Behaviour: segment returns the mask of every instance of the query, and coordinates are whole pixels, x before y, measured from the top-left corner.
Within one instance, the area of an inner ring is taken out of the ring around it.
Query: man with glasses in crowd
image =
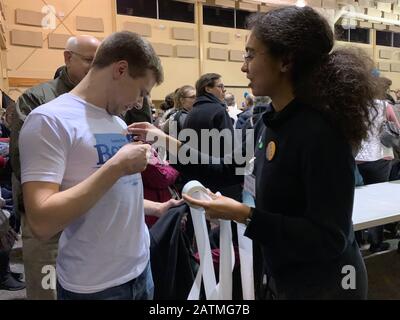
[[[46,274],[42,273],[43,267],[49,265],[54,267],[57,255],[59,234],[53,237],[48,241],[39,241],[33,236],[29,226],[26,222],[24,214],[25,213],[20,182],[20,161],[18,145],[19,134],[25,119],[32,110],[43,104],[47,103],[61,95],[70,91],[83,79],[88,72],[90,68],[100,41],[95,37],[86,35],[72,36],[68,39],[64,53],[65,66],[58,69],[57,76],[54,80],[35,86],[27,90],[18,98],[16,108],[17,112],[12,122],[10,148],[12,169],[14,173],[13,186],[15,200],[14,201],[16,211],[21,218],[22,226],[23,255],[25,271],[26,290],[28,299],[52,300],[56,299],[56,290],[52,288],[43,288],[42,281]]]

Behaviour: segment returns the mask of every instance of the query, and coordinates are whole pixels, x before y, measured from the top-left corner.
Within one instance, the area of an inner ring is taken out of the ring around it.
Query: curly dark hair
[[[367,136],[367,132],[371,124],[371,119],[369,115],[371,108],[375,109],[374,104],[374,99],[377,95],[377,82],[372,75],[373,63],[361,50],[349,49],[337,49],[331,52],[334,44],[334,35],[331,28],[325,18],[309,7],[288,6],[270,11],[264,14],[256,14],[249,17],[248,24],[249,28],[254,32],[255,37],[265,45],[273,57],[279,58],[291,65],[290,72],[296,98],[310,106],[319,110],[329,115],[331,120],[338,124],[346,138],[355,150]]]

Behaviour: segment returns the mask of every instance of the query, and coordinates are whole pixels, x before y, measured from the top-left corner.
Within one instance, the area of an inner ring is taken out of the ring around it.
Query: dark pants
[[[145,269],[140,276],[124,284],[106,289],[102,291],[98,292],[85,294],[72,292],[65,289],[57,282],[57,296],[58,300],[152,300],[154,293],[154,285],[150,266],[149,262]]]
[[[365,300],[368,296],[368,280],[367,271],[357,243],[354,241],[345,251],[340,258],[340,262],[336,261],[317,263],[312,263],[306,266],[297,265],[278,277],[271,276],[268,280],[266,299],[279,300]],[[343,266],[352,266],[354,273],[350,276],[349,272],[343,272]],[[351,276],[353,286],[350,288],[345,286],[350,278]]]
[[[10,268],[9,264],[10,260],[9,254],[10,256],[10,251],[8,251],[0,250],[0,281],[2,281],[6,275],[10,272]]]
[[[365,185],[385,182],[389,181],[389,177],[391,169],[391,161],[389,160],[380,159],[380,160],[362,163],[358,164],[358,168],[361,175],[363,179]],[[372,246],[378,246],[383,240],[383,226],[379,226],[377,227],[371,228],[368,230],[369,236],[368,234],[369,241]]]
[[[391,161],[389,160],[380,159],[380,160],[362,163],[358,164],[358,168],[361,175],[363,179],[365,185],[379,183],[388,181],[391,169]]]

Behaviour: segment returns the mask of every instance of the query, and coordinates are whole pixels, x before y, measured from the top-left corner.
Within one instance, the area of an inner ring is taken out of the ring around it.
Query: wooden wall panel
[[[35,11],[19,9],[15,9],[16,24],[35,26],[41,27],[42,25],[42,21],[45,15],[43,13]]]
[[[67,41],[71,36],[72,35],[66,34],[56,34],[52,33],[54,34],[50,34],[48,38],[48,45],[49,49],[65,49],[65,48]]]
[[[217,60],[224,61],[228,60],[228,56],[229,54],[228,50],[224,49],[216,48],[208,48],[208,59],[213,60]]]
[[[144,37],[150,37],[152,36],[152,32],[151,25],[149,24],[140,23],[128,22],[124,22],[123,25],[124,30],[134,32]]]
[[[97,18],[87,17],[77,16],[76,19],[76,29],[80,31],[102,32],[104,32],[104,23],[102,18]]]
[[[42,33],[40,32],[16,30],[15,29],[10,31],[10,34],[11,44],[16,45],[35,47],[43,47],[43,42]]]

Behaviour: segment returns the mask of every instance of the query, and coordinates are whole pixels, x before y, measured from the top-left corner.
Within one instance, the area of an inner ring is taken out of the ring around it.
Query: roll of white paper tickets
[[[210,198],[207,193],[207,189],[198,181],[196,180],[192,180],[185,184],[182,190],[182,194],[186,194],[191,197],[198,199],[210,199]],[[200,208],[200,207],[193,205],[189,205],[193,208]]]

